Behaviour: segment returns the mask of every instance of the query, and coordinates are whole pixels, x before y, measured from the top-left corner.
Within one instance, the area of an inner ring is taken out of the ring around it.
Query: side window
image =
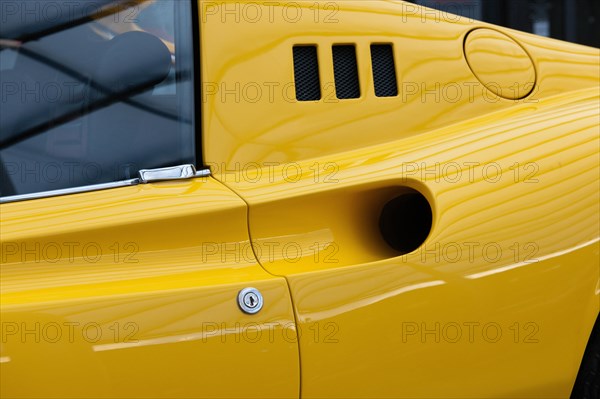
[[[0,81],[1,85],[0,140],[0,196],[5,197],[133,179],[139,170],[195,163],[193,56],[193,38],[190,1],[160,0],[137,2],[105,1],[93,2],[49,2],[43,1],[11,2],[12,7],[3,7],[0,34]]]

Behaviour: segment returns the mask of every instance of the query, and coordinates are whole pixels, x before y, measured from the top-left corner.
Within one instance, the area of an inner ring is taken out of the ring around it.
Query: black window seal
[[[194,103],[192,119],[193,130],[194,128],[196,168],[200,170],[205,168],[203,152],[202,105],[202,85],[201,62],[201,34],[200,18],[199,1],[195,0],[190,0],[191,4],[191,22],[193,53],[193,65],[192,69],[193,73],[192,77],[194,90]]]

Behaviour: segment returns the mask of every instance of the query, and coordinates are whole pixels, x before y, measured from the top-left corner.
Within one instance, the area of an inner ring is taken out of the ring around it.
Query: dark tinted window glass
[[[192,67],[193,53],[190,2],[173,0],[139,2],[88,2],[72,2],[69,8],[53,7],[63,13],[49,22],[44,1],[12,2],[17,8],[4,16],[10,39],[0,39],[0,71],[1,95],[0,132],[0,159],[2,164],[0,195],[7,196],[111,182],[135,178],[139,169],[166,167],[195,162],[193,119],[193,94]]]

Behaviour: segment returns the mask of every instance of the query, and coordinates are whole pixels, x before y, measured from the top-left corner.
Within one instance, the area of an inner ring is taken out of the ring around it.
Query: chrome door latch
[[[195,166],[191,164],[186,165],[182,165],[170,167],[154,169],[143,169],[138,171],[140,183],[145,184],[153,182],[189,179],[197,177],[205,177],[210,176],[210,169],[204,169],[197,172]]]

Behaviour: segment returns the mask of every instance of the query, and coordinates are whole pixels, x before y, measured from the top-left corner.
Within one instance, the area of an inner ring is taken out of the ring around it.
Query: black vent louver
[[[319,66],[316,46],[296,46],[293,48],[294,60],[294,71],[295,77],[296,99],[299,101],[317,101],[321,99],[321,87],[319,75]]]
[[[379,44],[371,46],[371,53],[373,73],[374,79],[375,93],[377,97],[394,97],[398,95],[398,88],[395,64],[393,49],[392,44]]]
[[[360,90],[358,70],[356,50],[354,45],[335,45],[332,49],[333,53],[334,71],[337,99],[345,99],[360,98]]]

